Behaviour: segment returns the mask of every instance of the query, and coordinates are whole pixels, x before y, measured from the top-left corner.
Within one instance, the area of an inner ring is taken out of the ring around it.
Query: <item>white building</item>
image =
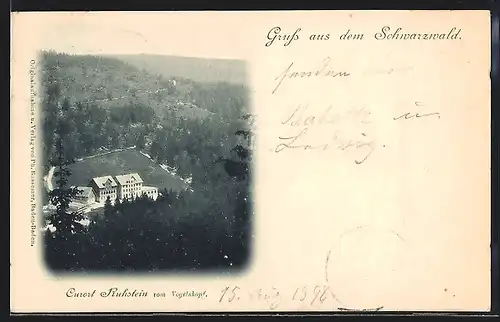
[[[127,198],[136,197],[142,195],[142,189],[143,181],[141,177],[136,172],[131,174],[119,175],[115,177],[117,184],[118,184],[117,189],[117,194],[118,198],[123,199]]]
[[[78,186],[77,188],[79,191],[77,195],[73,198],[73,200],[79,203],[86,205],[94,203],[96,200],[96,196],[92,187]],[[74,188],[75,188],[75,187],[71,187]]]
[[[131,174],[118,175],[113,178],[111,175],[93,178],[87,187],[78,187],[78,189],[83,191],[75,198],[75,202],[86,204],[92,204],[94,201],[103,204],[109,196],[112,204],[117,198],[121,200],[140,197],[144,194],[155,201],[158,197],[158,188],[150,186],[143,186],[144,181],[138,173],[129,173]]]
[[[150,186],[143,186],[142,190],[142,194],[144,194],[151,199],[156,200],[158,197],[158,188]]]
[[[92,188],[94,192],[96,202],[100,203],[104,203],[108,197],[113,201],[117,198],[117,189],[118,185],[116,181],[112,177],[108,175],[109,176],[96,177],[91,180],[88,186]]]

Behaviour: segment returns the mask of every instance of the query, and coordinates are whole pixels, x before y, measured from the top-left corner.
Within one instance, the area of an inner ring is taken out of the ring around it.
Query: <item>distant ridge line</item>
[[[147,54],[117,54],[113,55],[103,55],[102,58],[114,58],[140,69],[169,78],[180,78],[189,79],[200,82],[207,82],[211,83],[224,82],[236,85],[243,85],[248,84],[248,78],[246,61],[238,59],[212,58],[193,57],[169,55]]]
[[[92,56],[97,56],[105,58],[111,58],[133,56],[155,57],[162,58],[168,58],[192,60],[218,61],[225,62],[223,61],[230,62],[237,62],[245,65],[245,60],[241,59],[233,58],[207,57],[193,56],[181,55],[165,54],[145,53],[129,54],[111,53],[109,54],[97,54]]]

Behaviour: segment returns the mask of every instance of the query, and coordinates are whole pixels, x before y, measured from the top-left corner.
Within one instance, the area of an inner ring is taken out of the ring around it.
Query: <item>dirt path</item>
[[[49,171],[46,178],[46,183],[48,191],[52,191],[53,189],[53,176],[55,168],[56,167],[52,166]]]

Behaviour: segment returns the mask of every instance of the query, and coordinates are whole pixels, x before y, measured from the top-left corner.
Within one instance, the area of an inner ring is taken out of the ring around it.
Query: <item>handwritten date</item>
[[[298,287],[290,294],[282,294],[277,288],[273,287],[269,289],[265,289],[261,288],[253,290],[245,290],[237,286],[226,286],[221,291],[221,295],[219,299],[219,303],[225,302],[229,303],[236,302],[243,300],[262,303],[269,306],[270,309],[277,309],[282,302],[294,302],[312,306],[312,305],[325,303],[328,299],[335,300],[335,297],[331,291],[329,286],[321,285],[316,285],[311,287],[306,286]]]
[[[296,289],[293,295],[292,300],[297,300],[301,302],[307,302],[311,305],[313,305],[317,302],[323,303],[327,300],[329,296],[333,297],[330,291],[330,286],[321,286],[315,285],[312,289],[307,287],[302,287]]]

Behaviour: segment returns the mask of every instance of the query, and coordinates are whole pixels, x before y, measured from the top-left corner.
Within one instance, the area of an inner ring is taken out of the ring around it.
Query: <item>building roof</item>
[[[108,184],[112,187],[116,187],[117,185],[116,181],[112,178],[114,177],[107,175],[109,176],[96,177],[91,180],[100,188],[105,188],[106,186],[106,184]]]
[[[72,188],[77,188],[79,191],[77,195],[77,196],[84,197],[88,197],[93,193],[93,189],[91,187],[79,186],[78,187],[72,186]]]
[[[142,189],[142,191],[157,191],[158,189],[158,188],[151,186],[143,186]]]
[[[121,185],[126,185],[134,183],[143,183],[143,181],[139,174],[137,173],[130,173],[132,174],[119,175],[115,177],[117,182]]]

